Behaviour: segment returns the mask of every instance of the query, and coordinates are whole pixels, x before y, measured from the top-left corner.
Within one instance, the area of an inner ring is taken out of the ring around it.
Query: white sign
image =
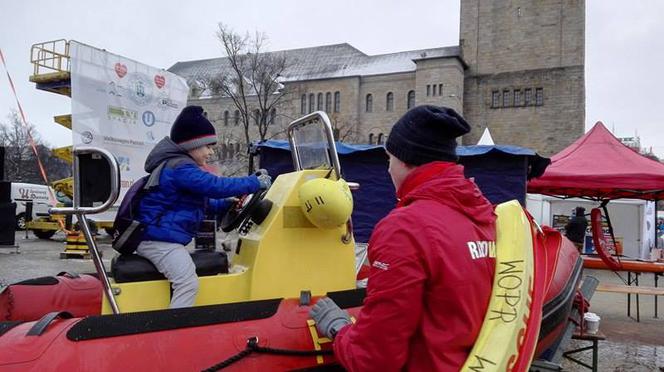
[[[119,164],[121,173],[121,190],[119,202],[133,182],[145,175],[144,164],[147,156],[157,142],[170,133],[170,128],[176,117],[186,104],[188,87],[184,79],[167,71],[155,68],[115,54],[73,41],[70,44],[71,68],[72,128],[74,146],[83,145],[103,148],[114,154]]]
[[[656,214],[655,209],[656,209],[656,205],[654,201],[646,201],[645,208],[643,216],[644,221],[643,224],[643,231],[642,236],[640,258],[645,259],[649,259],[651,250],[655,247]]]

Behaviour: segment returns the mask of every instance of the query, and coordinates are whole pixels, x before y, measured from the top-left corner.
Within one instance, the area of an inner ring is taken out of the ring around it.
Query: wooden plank
[[[607,283],[599,283],[595,291],[602,292],[608,292],[629,294],[658,295],[664,295],[664,287],[638,286],[631,286],[615,284]]]

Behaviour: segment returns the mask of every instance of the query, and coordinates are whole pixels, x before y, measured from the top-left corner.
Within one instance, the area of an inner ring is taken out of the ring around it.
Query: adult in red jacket
[[[327,298],[319,300],[311,312],[320,332],[334,339],[334,352],[341,364],[350,371],[438,371],[457,370],[464,364],[479,332],[488,306],[495,266],[495,216],[492,205],[484,198],[474,182],[465,178],[462,167],[456,164],[456,138],[468,132],[470,127],[453,109],[431,106],[419,106],[407,112],[394,126],[386,143],[390,164],[389,169],[399,200],[397,207],[376,226],[369,243],[368,252],[371,266],[365,302],[355,324],[351,325],[346,313]]]

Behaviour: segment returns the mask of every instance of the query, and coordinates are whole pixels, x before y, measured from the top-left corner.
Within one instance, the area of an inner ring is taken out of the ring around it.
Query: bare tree
[[[288,66],[284,53],[271,53],[266,50],[267,37],[264,33],[256,32],[252,37],[248,33],[243,36],[235,32],[227,26],[220,23],[216,34],[225,53],[227,65],[219,72],[211,76],[207,76],[197,83],[214,94],[229,98],[240,113],[240,121],[243,125],[244,139],[247,146],[254,140],[263,141],[267,139],[269,127],[275,123],[276,113],[280,103],[287,93],[282,81],[284,72]],[[252,138],[253,133],[257,133],[259,138]],[[252,132],[252,123],[256,129]]]
[[[37,160],[32,148],[31,136],[34,143],[45,171],[51,181],[67,177],[71,175],[71,168],[67,163],[53,156],[47,144],[43,143],[37,131],[31,123],[26,129],[16,111],[12,110],[7,117],[8,122],[4,123],[0,123],[0,145],[5,146],[5,179],[15,182],[23,182],[44,184],[44,181]]]

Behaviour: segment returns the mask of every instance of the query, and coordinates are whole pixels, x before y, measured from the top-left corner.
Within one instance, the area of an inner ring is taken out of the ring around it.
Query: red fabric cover
[[[335,356],[348,371],[395,371],[403,369],[418,371],[457,371],[465,361],[481,328],[491,292],[496,259],[476,252],[474,259],[471,254],[469,242],[495,242],[495,216],[492,205],[486,200],[473,182],[464,178],[462,166],[435,161],[417,168],[407,176],[402,187],[400,207],[395,209],[376,226],[369,242],[368,255],[371,266],[366,299],[355,324],[339,330],[334,343]]]
[[[103,288],[100,281],[95,276],[82,274],[78,277],[57,276],[58,284],[48,285],[10,285],[0,296],[0,321],[31,321],[40,319],[45,314],[55,311],[67,311],[75,317],[80,317],[100,314]]]
[[[577,196],[585,196],[606,199],[627,198],[652,199],[664,199],[664,164],[647,158],[641,155],[624,145],[610,133],[602,123],[598,122],[591,130],[572,144],[551,158],[552,163],[541,177],[530,181],[528,185],[528,192],[550,195]]]

